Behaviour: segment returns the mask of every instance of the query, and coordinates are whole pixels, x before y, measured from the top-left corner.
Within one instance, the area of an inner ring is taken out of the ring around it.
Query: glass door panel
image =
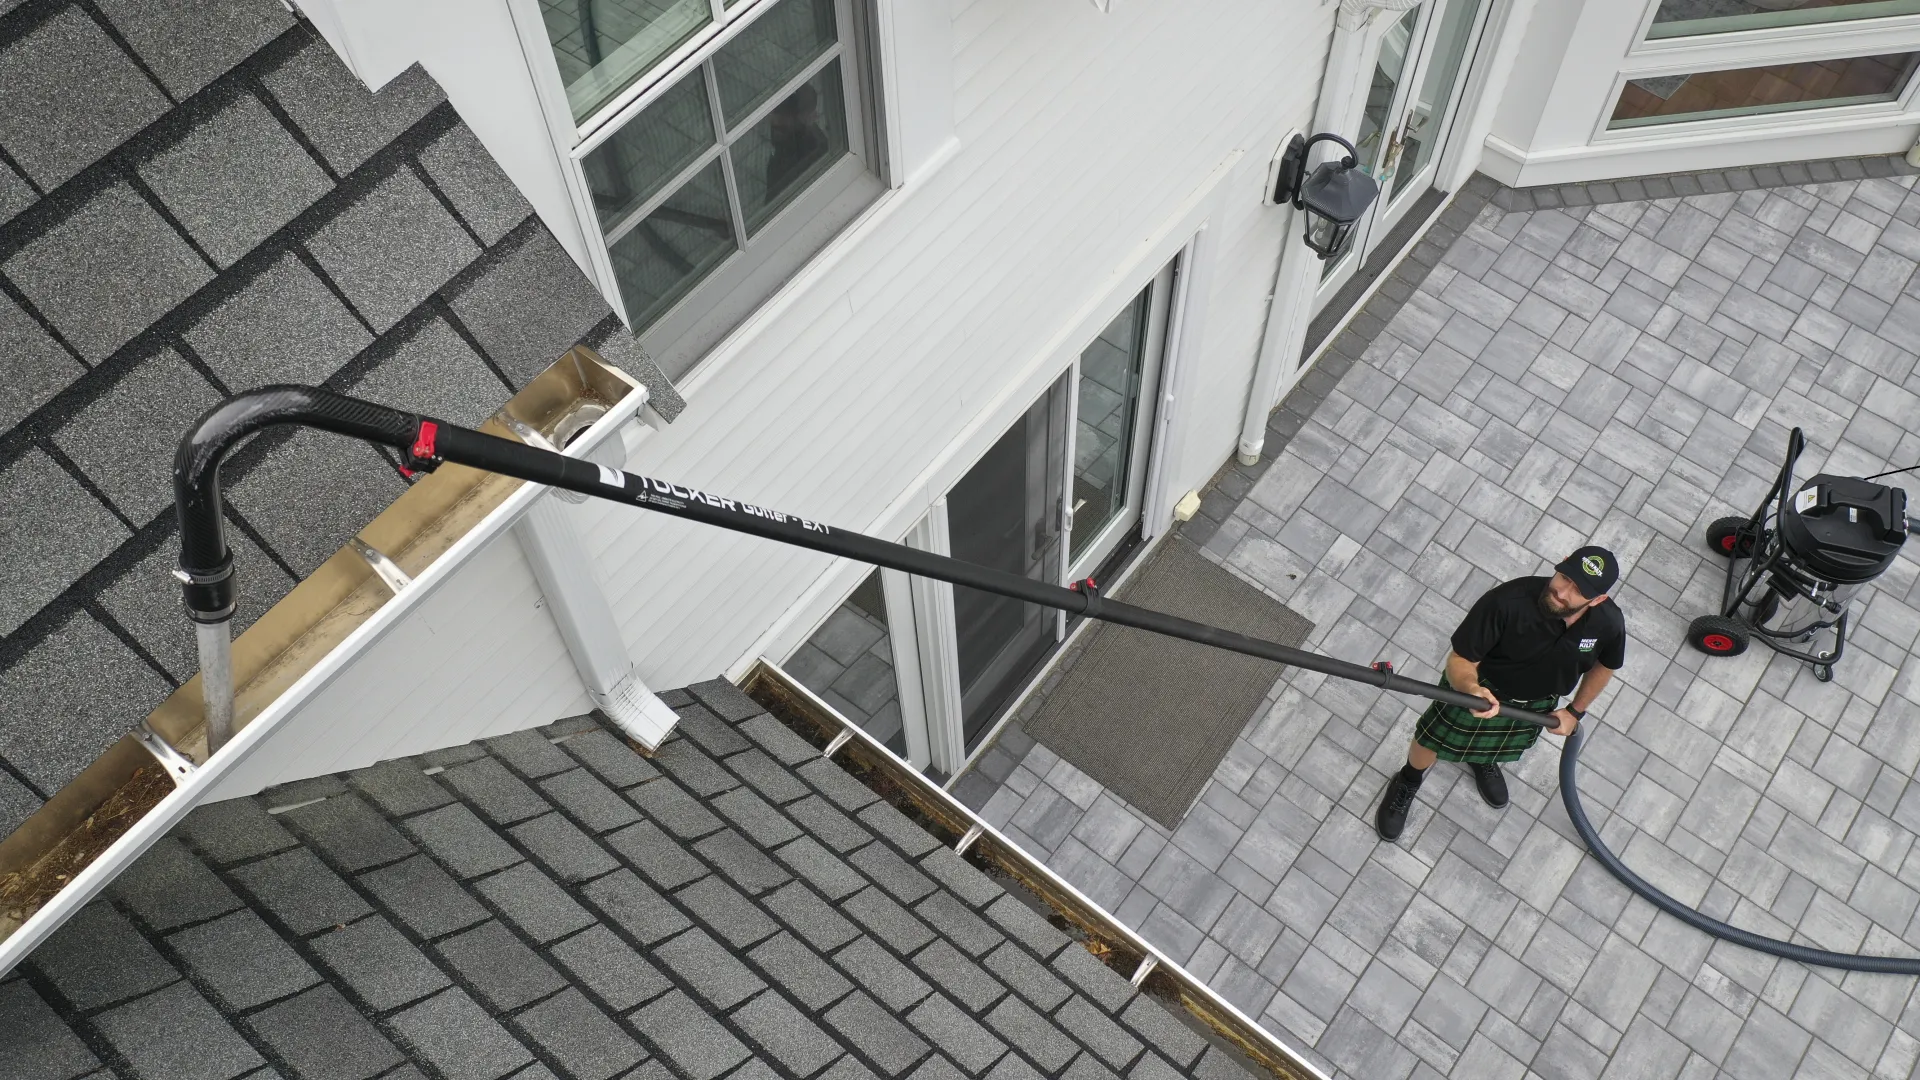
[[[1065,471],[1066,386],[1064,378],[1018,420],[947,494],[949,549],[957,559],[1039,580],[1053,581],[1058,571],[1062,490]],[[980,738],[1053,645],[1056,621],[1049,609],[962,587],[953,587],[953,601],[964,740],[969,747]]]
[[[1431,186],[1431,178],[1422,174],[1436,157],[1455,96],[1484,0],[1446,0],[1446,7],[1432,33],[1426,66],[1418,81],[1418,91],[1404,108],[1399,150],[1401,160],[1395,168],[1387,198],[1398,202],[1403,194],[1418,195]]]
[[[1360,168],[1384,186],[1390,180],[1393,120],[1398,117],[1403,95],[1403,77],[1428,5],[1411,8],[1383,34],[1356,134],[1353,140]],[[1364,258],[1367,225],[1363,223],[1348,250],[1340,257],[1323,263],[1323,287],[1336,287],[1336,278],[1343,281]]]
[[[1141,403],[1141,382],[1148,308],[1152,294],[1151,286],[1126,307],[1080,355],[1077,395],[1070,560],[1077,563],[1095,538],[1128,509],[1127,481],[1135,449],[1134,429]]]
[[[875,570],[784,664],[789,674],[901,756],[907,753],[894,657],[890,646],[889,621],[879,571]]]

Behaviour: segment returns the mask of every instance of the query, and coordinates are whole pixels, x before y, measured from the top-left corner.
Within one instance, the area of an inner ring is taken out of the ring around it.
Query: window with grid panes
[[[792,222],[781,228],[782,211],[802,208],[827,175],[867,176],[864,119],[850,5],[842,0],[777,0],[751,16],[752,20],[629,117],[584,157],[585,175],[630,326],[638,334],[654,326],[700,286],[788,239]]]

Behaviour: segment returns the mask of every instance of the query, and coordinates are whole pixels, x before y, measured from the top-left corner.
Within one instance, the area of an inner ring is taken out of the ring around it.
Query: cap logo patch
[[[1591,577],[1600,577],[1605,570],[1605,563],[1603,558],[1597,555],[1587,555],[1582,558],[1581,565],[1584,572]]]

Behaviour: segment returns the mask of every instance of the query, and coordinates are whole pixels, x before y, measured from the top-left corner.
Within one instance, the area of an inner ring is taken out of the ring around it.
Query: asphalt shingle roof
[[[191,637],[167,573],[175,553],[167,475],[176,439],[201,411],[228,394],[272,382],[312,382],[469,423],[479,422],[566,349],[584,340],[649,384],[662,415],[677,414],[680,401],[423,71],[414,67],[376,94],[364,88],[312,29],[273,0],[0,0],[0,316],[0,566],[0,818],[2,837],[195,671]],[[259,439],[226,467],[232,539],[243,584],[239,629],[284,594],[403,490],[381,455],[335,439],[281,434]]]
[[[1127,980],[720,680],[664,695],[684,720],[658,761],[699,761],[699,784],[644,760],[590,717],[199,808],[0,985],[0,1047],[28,1079],[230,1080],[258,1076],[368,1080],[422,1075],[469,1078],[821,1077],[1248,1076],[1228,1053]],[[838,816],[831,852],[805,824],[831,805]]]

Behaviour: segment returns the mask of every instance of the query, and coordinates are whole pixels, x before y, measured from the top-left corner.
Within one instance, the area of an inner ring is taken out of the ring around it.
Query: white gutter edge
[[[331,684],[355,659],[379,643],[401,621],[488,544],[508,530],[548,488],[524,481],[514,492],[336,646],[196,770],[0,944],[0,978],[8,974],[40,944],[97,895],[206,797],[227,774],[246,760],[306,703]],[[631,421],[648,400],[648,391],[638,384],[563,451],[568,457],[584,457]],[[621,371],[617,376],[630,383],[632,378]]]
[[[916,786],[942,800],[951,811],[972,823],[957,849],[963,851],[983,835],[995,841],[1001,849],[1020,853],[1032,871],[1088,909],[1105,915],[1115,934],[1149,960],[1204,996],[1213,1007],[1243,1023],[1249,1031],[1263,1035],[1272,1050],[1304,1067],[1320,1080],[1332,1080],[1300,1053],[1141,936],[1102,905],[1095,902],[1027,850],[1010,839],[942,787],[923,777],[924,783]],[[919,773],[884,744],[828,704],[773,661],[763,656],[758,661],[809,700],[812,705],[839,720],[842,730],[822,755],[828,757],[851,739],[861,740],[868,750],[895,762],[902,770]]]

